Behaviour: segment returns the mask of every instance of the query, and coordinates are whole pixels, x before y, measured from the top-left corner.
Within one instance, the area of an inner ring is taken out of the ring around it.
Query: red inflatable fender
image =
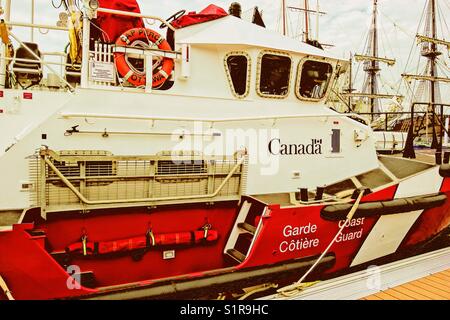
[[[196,231],[161,234],[157,234],[152,237],[148,236],[150,235],[124,239],[109,241],[92,242],[86,241],[86,255],[100,255],[112,253],[123,252],[160,246],[179,245],[190,245],[207,243],[216,241],[218,239],[219,235],[217,230],[208,230],[205,237],[205,230],[198,230]],[[78,242],[68,246],[65,251],[68,253],[83,253],[83,242]]]

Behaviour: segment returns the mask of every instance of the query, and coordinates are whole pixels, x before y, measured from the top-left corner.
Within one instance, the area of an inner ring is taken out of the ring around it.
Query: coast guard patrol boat
[[[63,12],[58,26],[19,23],[10,20],[11,2],[5,1],[0,28],[2,40],[0,106],[0,217],[20,212],[20,219],[0,232],[0,299],[28,299],[235,298],[272,288],[283,295],[299,288],[305,279],[316,280],[390,255],[417,249],[445,231],[450,223],[450,172],[448,164],[377,155],[373,130],[359,115],[338,113],[324,105],[333,83],[346,69],[346,63],[324,51],[265,29],[256,9],[252,23],[242,20],[236,3],[227,11],[213,5],[198,13],[181,11],[166,19],[141,13],[134,0],[89,2],[61,1]],[[45,44],[22,41],[15,31],[19,27],[59,30],[64,43],[70,42],[66,52],[45,52]],[[49,55],[61,57],[60,65],[47,59]]]

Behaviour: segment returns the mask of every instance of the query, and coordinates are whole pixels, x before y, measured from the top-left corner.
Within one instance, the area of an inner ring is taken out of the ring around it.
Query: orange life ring
[[[168,42],[158,33],[150,29],[142,28],[135,28],[129,30],[124,33],[117,39],[116,44],[118,46],[132,46],[134,42],[139,40],[144,41],[149,41],[157,45],[159,49],[169,51],[173,50],[172,49]],[[133,68],[132,69],[126,59],[126,53],[119,53],[114,53],[115,63],[118,71],[121,76],[130,83],[137,87],[146,85],[146,77],[145,72],[141,72]],[[153,75],[152,80],[152,88],[157,88],[164,84],[171,74],[173,70],[174,64],[173,59],[167,58],[163,58],[162,65]]]

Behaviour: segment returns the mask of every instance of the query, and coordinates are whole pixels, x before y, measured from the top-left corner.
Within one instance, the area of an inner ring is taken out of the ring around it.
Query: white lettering
[[[283,229],[283,233],[284,237],[289,237],[305,235],[312,234],[316,232],[317,230],[317,225],[309,223],[309,224],[305,226],[295,227],[288,225]]]
[[[349,241],[357,239],[359,239],[362,237],[363,229],[362,227],[359,231],[342,234],[339,235],[336,241],[337,243],[342,242]]]
[[[364,218],[359,218],[353,219],[349,221],[347,220],[343,220],[339,221],[339,228],[341,228],[345,223],[345,227],[353,227],[363,225],[364,223],[365,218],[363,217]]]
[[[319,239],[315,238],[316,239],[301,238],[303,239],[296,239],[298,240],[293,239],[290,241],[284,241],[280,243],[279,249],[281,253],[291,252],[304,250],[305,249],[318,247],[320,242]]]

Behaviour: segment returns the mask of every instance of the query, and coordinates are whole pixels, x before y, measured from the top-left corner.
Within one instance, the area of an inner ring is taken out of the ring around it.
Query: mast
[[[33,26],[35,22],[35,0],[32,0],[31,3],[31,21],[32,27],[30,28],[31,36],[31,42],[34,42],[34,28]]]
[[[377,18],[377,10],[378,0],[374,0],[373,8],[372,35],[372,57],[378,57],[378,41]],[[372,59],[371,64],[371,68],[367,70],[369,75],[370,87],[370,94],[375,95],[377,94],[377,74],[380,70],[378,61]],[[375,110],[375,100],[374,96],[370,98],[371,113],[373,114]]]
[[[437,148],[438,144],[436,132],[435,119],[436,119],[435,114],[435,106],[436,98],[435,93],[436,87],[434,81],[430,81],[430,105],[432,117],[432,122],[433,138],[431,146],[432,150],[433,149]],[[430,61],[430,76],[434,78],[436,75],[436,59],[439,54],[437,51],[437,45],[433,42],[431,45],[431,52],[429,57]],[[437,35],[436,16],[436,4],[435,0],[431,0],[431,10],[432,38],[436,39]]]
[[[0,59],[0,88],[5,88],[6,82],[7,64],[5,59]],[[3,19],[8,22],[10,21],[11,9],[11,0],[6,0],[4,8],[0,3],[0,7],[3,11]],[[6,57],[6,53],[8,49],[6,45],[4,43],[0,43],[0,55],[4,57]]]
[[[353,57],[351,53],[350,52],[349,69],[349,80],[348,93],[352,93],[353,91],[352,85],[353,86],[352,82],[353,72]],[[351,110],[352,107],[352,100],[351,96],[348,96],[348,105]]]
[[[418,41],[421,45],[421,55],[428,59],[428,71],[426,75],[403,74],[402,76],[406,79],[412,79],[425,81],[429,81],[429,87],[430,93],[428,99],[429,105],[427,109],[431,117],[432,135],[431,149],[437,149],[440,145],[437,135],[436,128],[436,108],[437,98],[436,93],[439,86],[439,82],[449,82],[449,78],[443,78],[438,76],[437,67],[437,59],[442,53],[438,50],[438,45],[444,45],[450,48],[450,42],[438,38],[437,29],[437,18],[436,20],[437,5],[436,0],[428,0],[427,19],[425,25],[424,35],[416,35]]]
[[[286,8],[286,4],[285,0],[282,0],[282,27],[283,35],[286,36],[287,34],[287,17]]]
[[[320,13],[319,6],[319,0],[317,0],[316,3],[316,35],[315,35],[318,42],[319,40],[319,27],[320,29],[319,20],[319,11]]]
[[[378,0],[373,0],[373,4],[372,19],[368,41],[366,45],[366,53],[363,55],[357,53],[354,57],[356,61],[364,63],[364,70],[366,74],[362,90],[358,93],[353,93],[351,92],[347,93],[349,100],[353,97],[366,98],[369,102],[371,117],[374,121],[374,114],[380,112],[379,99],[387,99],[396,97],[396,95],[384,94],[379,93],[378,79],[378,75],[381,70],[380,63],[383,63],[392,66],[396,63],[395,59],[384,58],[379,56],[379,48],[378,41],[379,43],[378,30]]]
[[[298,7],[288,6],[287,9],[296,12],[303,13],[304,17],[304,25],[305,29],[303,31],[303,42],[304,42],[317,47],[323,50],[323,47],[332,47],[333,45],[321,43],[319,41],[319,19],[321,15],[325,15],[327,13],[319,10],[319,0],[317,0],[317,9],[310,9],[309,0],[304,0],[303,7]],[[311,36],[310,27],[311,23],[310,18],[310,14],[316,15],[316,32],[315,39]]]
[[[304,9],[305,17],[305,24],[304,41],[306,43],[308,43],[309,39],[309,5],[308,0],[304,0],[304,5],[305,11]]]
[[[438,72],[438,58],[443,54],[439,50],[438,46],[445,46],[450,49],[450,42],[444,39],[439,39],[437,29],[437,18],[438,4],[436,0],[428,0],[427,7],[426,17],[423,34],[417,34],[416,37],[421,48],[421,55],[427,59],[427,69],[425,74],[418,75],[416,74],[401,74],[407,80],[416,80],[429,82],[429,91],[427,113],[425,116],[427,121],[426,129],[429,129],[428,120],[431,116],[432,136],[431,148],[436,150],[436,154],[441,156],[442,152],[443,134],[444,119],[443,110],[444,104],[440,103],[440,119],[441,117],[439,139],[436,128],[436,120],[438,115],[436,111],[437,104],[439,104],[437,93],[439,88],[439,82],[450,83],[449,77],[439,77]],[[414,157],[413,141],[415,137],[414,130],[410,130],[408,134],[407,145],[405,149],[404,157]],[[414,115],[412,113],[411,117],[413,122]],[[436,161],[439,162],[438,157],[436,157]]]

